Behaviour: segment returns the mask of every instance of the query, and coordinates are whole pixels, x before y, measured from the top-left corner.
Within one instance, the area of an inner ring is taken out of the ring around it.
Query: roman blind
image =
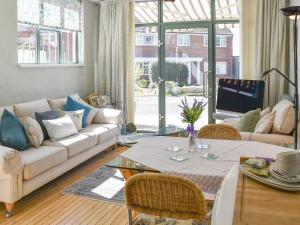
[[[81,1],[77,0],[18,0],[18,22],[33,25],[37,25],[50,28],[57,29],[61,29],[75,31],[81,31],[81,9],[82,5]]]

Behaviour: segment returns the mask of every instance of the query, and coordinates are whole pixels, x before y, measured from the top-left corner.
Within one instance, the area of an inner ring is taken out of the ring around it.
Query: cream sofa
[[[122,115],[121,111],[112,109],[96,109],[98,111],[91,125],[73,136],[57,141],[53,142],[49,140],[45,140],[40,148],[31,147],[27,150],[23,151],[18,151],[4,146],[0,146],[0,202],[4,202],[7,210],[7,216],[10,216],[14,203],[23,197],[27,195],[45,184],[61,175],[90,158],[116,144],[118,136],[118,126],[122,121]],[[18,117],[29,116],[34,117],[36,112],[42,112],[55,109],[62,110],[67,98],[60,99],[54,99],[50,100],[44,99],[8,106],[0,108],[0,116],[2,115],[4,108],[15,114]],[[77,93],[73,98],[80,99]]]

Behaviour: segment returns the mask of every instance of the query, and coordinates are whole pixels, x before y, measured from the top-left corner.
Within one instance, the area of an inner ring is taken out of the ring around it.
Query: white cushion
[[[101,108],[97,109],[98,113],[96,115],[93,120],[93,123],[98,124],[122,124],[123,122],[123,114],[121,110],[114,109],[108,108]]]
[[[64,110],[64,107],[67,101],[67,97],[63,97],[65,98],[48,99],[48,102],[52,110]],[[75,93],[77,94],[73,94],[69,96],[71,97],[75,100],[81,99],[80,98],[79,94]]]
[[[81,130],[83,129],[82,126],[82,120],[84,112],[84,110],[77,110],[75,111],[61,111],[62,115],[66,115],[70,116],[70,117],[75,125],[77,129],[77,130]]]
[[[59,140],[73,135],[78,133],[78,131],[75,125],[70,116],[67,115],[56,119],[48,120],[44,120],[42,121],[45,126],[46,129],[49,136],[52,141]]]
[[[30,179],[56,166],[67,160],[67,149],[62,147],[57,147],[41,146],[38,148],[29,148],[28,150],[19,152],[24,163],[24,167],[23,174],[25,180]]]
[[[13,105],[16,117],[25,117],[27,116],[30,117],[35,118],[35,112],[43,112],[51,110],[51,109],[46,99],[39,99],[41,100],[37,100]]]
[[[103,143],[106,141],[115,137],[118,135],[118,129],[117,125],[111,124],[92,124],[92,125],[88,127],[81,131],[79,132],[82,134],[84,134],[97,137],[97,142],[98,144]]]
[[[294,113],[293,103],[287,100],[282,100],[276,105],[274,107],[272,111],[275,112],[275,116],[273,124],[272,133],[276,133],[287,134],[291,133],[294,128],[294,119],[295,111]]]
[[[82,133],[78,133],[78,134],[65,138],[61,140],[56,141],[46,140],[43,143],[43,145],[50,146],[56,146],[63,147],[67,148],[68,152],[68,156],[69,158],[81,153],[82,152],[90,148],[95,146],[97,143],[97,136],[93,136],[86,134]]]
[[[260,117],[262,117],[266,115],[271,112],[271,111],[270,107],[266,107],[268,108],[263,109],[260,114]]]
[[[28,139],[31,144],[35,147],[39,147],[42,143],[44,139],[44,137],[42,129],[39,123],[34,119],[30,117],[22,117],[24,118],[20,118],[20,120],[23,126]]]
[[[275,116],[275,112],[270,112],[272,113],[269,113],[260,118],[255,127],[254,132],[257,133],[266,134],[270,132],[272,128]]]

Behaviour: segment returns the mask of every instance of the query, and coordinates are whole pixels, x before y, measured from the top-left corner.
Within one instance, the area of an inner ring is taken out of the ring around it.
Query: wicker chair
[[[126,183],[125,190],[126,204],[128,208],[129,225],[133,225],[132,214],[132,210],[142,213],[166,218],[171,218],[181,220],[190,220],[190,219],[203,222],[201,224],[208,224],[211,213],[207,211],[207,207],[203,193],[196,184],[189,180],[179,177],[165,174],[149,173],[139,174],[130,177]]]
[[[203,127],[199,130],[197,135],[199,139],[200,138],[215,139],[234,140],[241,140],[241,136],[238,130],[231,126],[226,124],[210,124]]]

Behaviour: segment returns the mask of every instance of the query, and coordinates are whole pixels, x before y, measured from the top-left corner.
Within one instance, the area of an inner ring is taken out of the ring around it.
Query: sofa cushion
[[[62,147],[57,147],[41,146],[38,148],[30,148],[26,151],[20,152],[22,160],[24,164],[24,168],[23,175],[25,180],[31,179],[32,178],[58,165],[67,160],[67,149]]]
[[[257,133],[266,134],[270,132],[272,128],[274,119],[275,117],[275,112],[271,112],[267,114],[260,118],[255,127],[254,132],[255,133]]]
[[[48,102],[52,110],[63,110],[65,105],[67,101],[67,97],[63,97],[65,98],[48,99]],[[70,97],[76,100],[80,99],[80,97],[77,93],[75,94],[70,95]]]
[[[23,117],[27,116],[30,117],[35,118],[35,112],[42,112],[51,110],[51,109],[46,99],[39,99],[41,100],[37,100],[13,105],[16,117]]]
[[[90,135],[82,133],[78,133],[78,134],[71,136],[61,140],[55,141],[47,140],[43,142],[43,145],[48,146],[64,147],[67,148],[68,152],[68,158],[70,158],[96,145],[97,143],[97,137],[95,136]]]
[[[59,112],[57,111],[53,111],[49,110],[51,111],[40,112],[36,112],[35,115],[35,117],[37,121],[40,125],[42,129],[45,141],[47,139],[49,139],[49,136],[46,128],[43,122],[43,120],[47,120],[56,119],[60,117],[61,116]]]
[[[43,120],[43,122],[47,130],[47,132],[49,136],[52,141],[60,140],[70,136],[74,135],[78,133],[78,131],[75,125],[70,116],[67,115],[56,119],[50,120]]]
[[[3,106],[1,107],[0,108],[0,118],[1,118],[3,113],[5,109],[14,115],[15,115],[15,113],[13,107],[14,106]]]
[[[38,148],[42,143],[44,139],[44,137],[42,129],[39,123],[34,119],[30,117],[22,117],[24,118],[20,118],[20,120],[23,126],[26,133],[27,137],[29,140],[29,141],[33,146]]]
[[[253,110],[249,111],[243,115],[239,121],[238,128],[238,130],[245,132],[253,132],[255,127],[257,123],[260,118],[260,109],[255,109],[257,110]]]
[[[23,126],[17,117],[7,110],[5,109],[3,113],[1,118],[0,133],[0,138],[3,145],[17,150],[22,151],[28,148],[28,142],[26,134]]]
[[[97,138],[97,143],[99,144],[104,142],[118,135],[118,129],[117,125],[111,124],[92,124],[92,125],[86,128],[79,133],[84,134],[91,136],[96,136]]]
[[[69,111],[84,110],[84,112],[82,120],[82,127],[86,127],[87,125],[87,118],[91,109],[92,108],[88,107],[77,101],[76,101],[70,97],[69,98],[68,96],[66,105],[64,107],[64,111]]]
[[[294,128],[294,119],[295,111],[294,113],[293,103],[287,100],[283,100],[274,106],[274,107],[272,111],[275,112],[275,118],[273,124],[272,133],[276,133],[287,134],[291,133]]]

